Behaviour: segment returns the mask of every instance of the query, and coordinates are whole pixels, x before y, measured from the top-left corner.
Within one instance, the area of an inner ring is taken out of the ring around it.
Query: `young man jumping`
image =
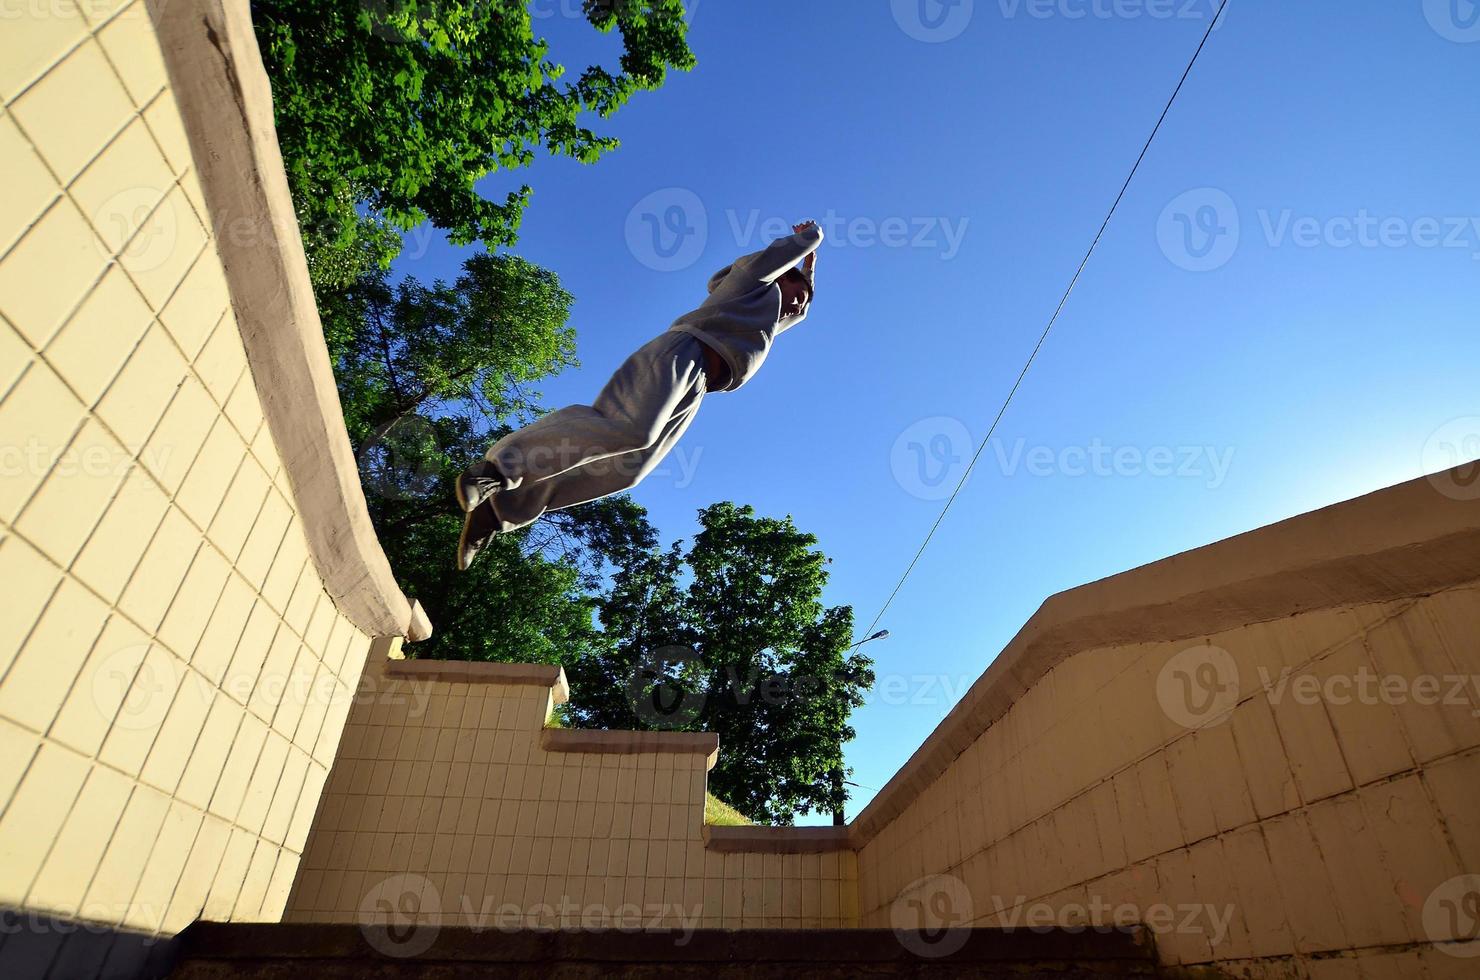
[[[794,227],[794,233],[732,263],[709,279],[709,296],[699,308],[678,318],[670,328],[627,358],[591,405],[570,406],[553,412],[497,441],[480,461],[460,474],[456,482],[457,501],[466,515],[458,546],[457,567],[465,570],[492,537],[530,524],[546,511],[566,508],[631,489],[656,467],[686,431],[706,393],[736,390],[752,377],[763,363],[776,336],[806,318],[814,292],[816,251],[824,238],[819,225],[810,220]]]

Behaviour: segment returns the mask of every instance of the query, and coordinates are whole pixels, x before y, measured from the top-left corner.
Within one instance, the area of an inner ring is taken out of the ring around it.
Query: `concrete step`
[[[173,977],[185,980],[336,978],[415,978],[447,980],[470,978],[536,977],[554,980],[673,977],[712,980],[782,976],[790,978],[934,977],[1011,978],[1015,980],[1088,980],[1092,978],[1159,977],[1153,945],[1144,930],[1098,931],[963,929],[932,935],[881,929],[733,930],[516,930],[413,926],[398,930],[345,924],[196,924],[182,934]]]

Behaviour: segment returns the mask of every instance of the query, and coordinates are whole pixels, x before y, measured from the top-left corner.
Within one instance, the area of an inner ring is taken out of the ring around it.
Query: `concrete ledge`
[[[694,931],[609,929],[498,929],[445,925],[438,929],[427,949],[393,961],[384,951],[398,946],[394,939],[388,944],[385,927],[350,924],[232,924],[197,922],[184,932],[175,977],[403,976],[434,977],[511,976],[510,968],[521,970],[519,976],[596,976],[603,968],[618,976],[823,976],[834,978],[865,975],[923,977],[1047,976],[1067,980],[1155,974],[1155,954],[1150,935],[1141,927],[1110,931],[1045,929],[962,929],[958,940],[922,956],[901,939],[916,938],[915,949],[934,945],[942,938],[939,931],[922,935],[888,929],[699,929]],[[704,972],[678,972],[685,966],[703,967]]]
[[[354,456],[345,427],[275,130],[271,90],[261,62],[246,0],[147,0],[182,117],[231,295],[232,305],[261,405],[290,484],[315,567],[337,607],[368,636],[401,635],[417,641],[430,635],[431,626],[400,591],[370,522]]]
[[[644,753],[702,754],[706,756],[706,769],[712,769],[717,760],[720,738],[714,733],[647,732],[545,728],[541,734],[541,746],[547,751],[602,753]]]
[[[790,854],[805,853],[820,853],[853,850],[848,828],[831,826],[815,827],[717,826],[706,825],[703,829],[704,843],[709,850],[720,852],[744,852]]]
[[[562,667],[539,664],[516,664],[463,661],[413,660],[391,658],[386,661],[384,675],[389,679],[539,686],[553,689],[555,704],[565,703],[569,698],[569,686]]]
[[[862,847],[900,813],[1023,694],[1055,666],[1077,653],[1116,645],[1189,639],[1320,609],[1421,596],[1480,579],[1480,499],[1462,500],[1440,491],[1439,485],[1464,487],[1473,476],[1472,466],[1462,466],[1293,518],[1055,595],[1047,600],[908,761],[852,823],[854,847]]]

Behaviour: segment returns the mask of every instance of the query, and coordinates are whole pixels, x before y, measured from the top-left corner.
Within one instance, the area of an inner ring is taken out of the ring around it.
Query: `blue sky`
[[[934,542],[881,623],[893,636],[869,645],[881,682],[872,702],[855,716],[856,811],[883,785],[1049,594],[1440,468],[1452,450],[1479,457],[1480,181],[1480,106],[1475,99],[1480,9],[1467,0],[1352,0],[1341,5],[1233,0],[1044,350]],[[545,384],[549,403],[588,402],[620,359],[700,301],[710,272],[766,241],[765,228],[814,216],[826,224],[817,301],[806,323],[781,338],[761,373],[740,392],[709,398],[669,465],[634,491],[667,541],[691,533],[698,508],[725,498],[797,520],[833,559],[828,602],[854,605],[860,636],[893,588],[1023,363],[1209,21],[1214,0],[834,0],[810,3],[700,0],[689,37],[700,64],[598,126],[624,145],[593,167],[555,159],[481,185],[493,197],[525,180],[536,189],[516,252],[557,272],[573,295],[582,367]],[[619,49],[580,20],[577,0],[532,0],[538,27],[572,72]],[[397,270],[452,279],[464,254],[419,230]]]

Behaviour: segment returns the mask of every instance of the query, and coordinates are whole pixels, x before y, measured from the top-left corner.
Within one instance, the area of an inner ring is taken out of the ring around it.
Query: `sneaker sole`
[[[462,475],[459,475],[455,481],[455,496],[460,507],[464,513],[471,513],[475,508],[475,506],[469,506],[464,489],[464,483]]]
[[[463,557],[466,552],[468,533],[471,526],[471,514],[469,513],[465,518],[458,542],[456,558],[456,566],[459,571],[465,571],[470,567],[471,561],[465,562]]]

